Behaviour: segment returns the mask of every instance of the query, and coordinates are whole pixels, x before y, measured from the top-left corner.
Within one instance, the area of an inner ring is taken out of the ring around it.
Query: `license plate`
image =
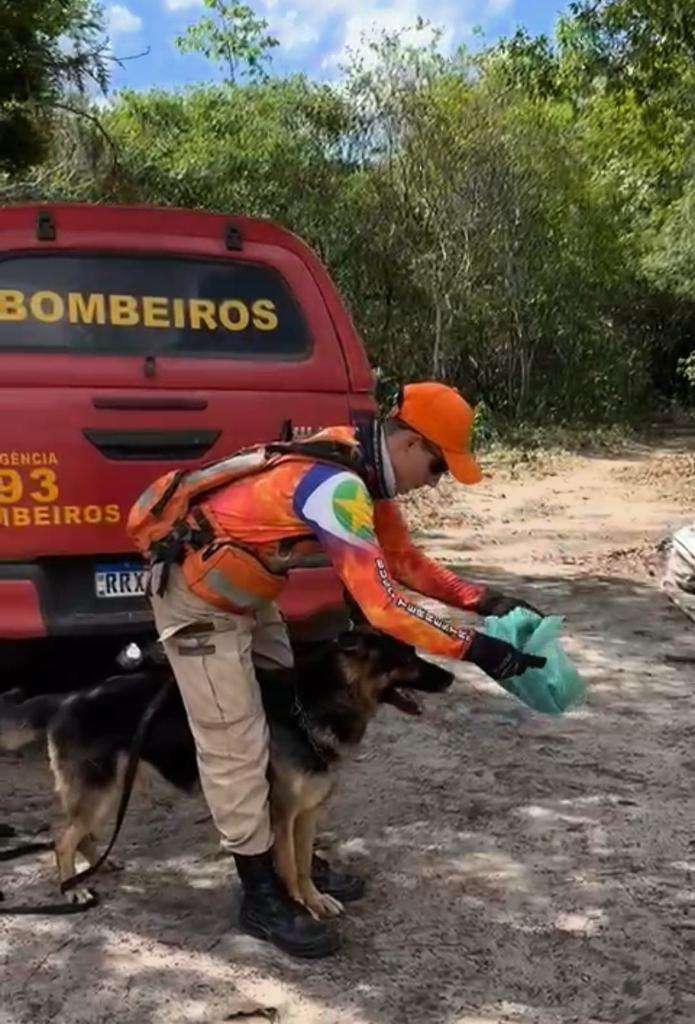
[[[145,596],[146,580],[146,570],[142,565],[137,563],[122,562],[105,565],[96,565],[95,570],[95,590],[97,598],[114,598],[141,597]]]

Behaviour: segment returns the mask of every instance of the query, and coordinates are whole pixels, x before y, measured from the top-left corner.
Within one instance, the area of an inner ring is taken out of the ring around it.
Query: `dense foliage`
[[[185,40],[229,67],[228,81],[178,91],[120,92],[93,122],[97,109],[83,106],[90,119],[55,108],[55,78],[41,115],[51,110],[48,154],[29,143],[0,189],[5,200],[31,198],[150,202],[244,213],[276,219],[312,242],[346,296],[386,388],[398,380],[438,376],[479,397],[499,419],[566,423],[612,421],[648,415],[655,405],[689,404],[695,395],[695,118],[695,1],[615,0],[571,3],[552,40],[521,32],[481,52],[442,56],[424,25],[419,47],[387,35],[353,61],[337,84],[262,75],[275,42],[246,5],[205,0],[211,14]],[[84,17],[87,4],[54,2],[55,8],[72,8]],[[85,103],[66,93],[73,108]]]

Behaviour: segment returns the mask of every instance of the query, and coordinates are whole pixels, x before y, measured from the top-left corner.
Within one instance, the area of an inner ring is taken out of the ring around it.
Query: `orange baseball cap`
[[[402,390],[399,406],[392,414],[441,450],[450,471],[459,482],[466,484],[474,484],[480,481],[483,475],[480,466],[471,453],[471,437],[474,418],[474,408],[455,389],[438,382],[423,382],[406,385]]]

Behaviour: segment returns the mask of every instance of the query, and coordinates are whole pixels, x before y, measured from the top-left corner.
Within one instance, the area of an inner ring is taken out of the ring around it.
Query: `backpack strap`
[[[168,534],[160,540],[153,543],[150,549],[150,558],[152,569],[159,566],[159,576],[156,591],[157,596],[162,597],[168,585],[172,565],[182,563],[187,547],[197,551],[212,544],[216,537],[214,529],[200,508],[196,507],[192,511],[189,518],[178,520]],[[146,590],[146,596],[152,596],[152,573],[150,573]]]

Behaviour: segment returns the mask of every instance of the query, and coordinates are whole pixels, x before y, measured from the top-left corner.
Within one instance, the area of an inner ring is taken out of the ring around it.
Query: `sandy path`
[[[504,473],[475,490],[441,496],[446,521],[431,528],[425,542],[434,553],[466,573],[527,594],[547,609],[567,614],[568,648],[591,686],[587,706],[559,721],[529,713],[473,669],[460,667],[460,682],[444,697],[429,699],[423,720],[413,721],[385,708],[335,802],[331,825],[338,853],[372,875],[369,895],[343,920],[344,950],[338,958],[317,964],[297,963],[228,928],[236,891],[227,861],[219,858],[203,805],[158,793],[157,805],[138,797],[118,845],[128,870],[98,880],[103,906],[81,918],[0,918],[1,1023],[217,1024],[240,1008],[239,995],[276,1008],[282,1024],[677,1024],[695,1021],[695,796],[695,710],[693,663],[669,660],[674,655],[695,657],[694,627],[658,592],[643,556],[673,527],[692,518],[680,480],[691,444],[686,437],[661,447],[635,448],[616,457],[567,459],[555,475],[510,480]],[[53,806],[48,773],[40,756],[2,756],[1,818],[28,827],[49,820]],[[39,901],[53,897],[50,857],[4,865],[2,888],[13,901]]]

